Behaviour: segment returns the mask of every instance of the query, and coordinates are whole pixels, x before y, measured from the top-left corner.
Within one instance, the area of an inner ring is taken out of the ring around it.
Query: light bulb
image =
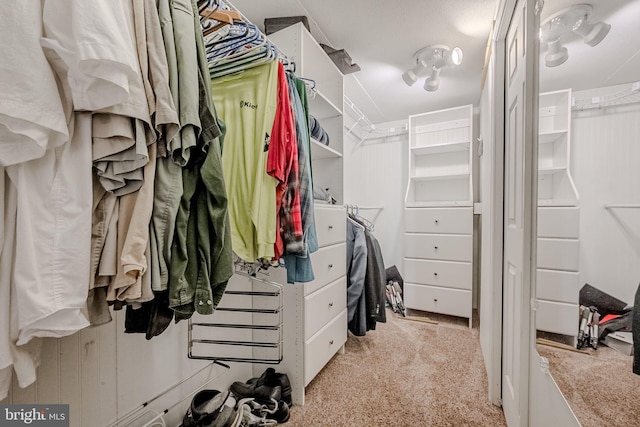
[[[451,52],[451,56],[450,54],[452,64],[455,65],[459,65],[462,63],[463,57],[463,52],[461,48],[457,47],[455,47]]]
[[[439,77],[440,72],[440,68],[432,67],[431,73],[425,80],[424,86],[424,90],[430,92],[434,92],[438,90],[440,82]]]

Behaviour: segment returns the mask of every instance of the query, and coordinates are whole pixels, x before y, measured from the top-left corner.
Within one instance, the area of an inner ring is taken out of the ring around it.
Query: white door
[[[502,367],[502,396],[504,413],[509,427],[528,426],[529,349],[531,336],[530,327],[531,266],[532,222],[535,189],[532,178],[535,164],[534,147],[534,130],[537,83],[537,50],[535,39],[536,19],[532,0],[519,0],[509,26],[505,43],[505,158],[504,203],[504,254],[503,277],[503,344]]]

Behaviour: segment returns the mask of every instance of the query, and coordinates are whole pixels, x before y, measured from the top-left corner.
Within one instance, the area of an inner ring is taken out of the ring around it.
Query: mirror
[[[640,424],[640,376],[632,373],[633,347],[629,342],[630,314],[625,319],[625,306],[632,306],[640,281],[640,26],[636,25],[640,12],[640,0],[593,1],[589,6],[574,0],[547,0],[541,17],[538,177],[537,268],[536,293],[538,304],[536,312],[537,348],[539,355],[549,360],[549,371],[582,426],[624,426]],[[593,307],[592,316],[621,315],[618,319],[600,323],[599,330],[587,326],[588,310],[580,333],[579,301]],[[600,334],[606,325],[611,332],[605,338]]]

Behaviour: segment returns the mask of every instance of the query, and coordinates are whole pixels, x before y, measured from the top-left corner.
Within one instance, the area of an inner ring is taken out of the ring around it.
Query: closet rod
[[[262,358],[264,359],[256,358],[241,358],[222,358],[218,359],[232,362],[243,363],[267,364],[279,364],[282,360],[281,358],[276,360],[277,359],[270,359]],[[211,357],[206,356],[202,356],[192,355],[189,359],[202,360],[211,360]]]
[[[216,327],[221,328],[244,329],[249,329],[266,330],[275,331],[279,330],[279,326],[263,325],[237,324],[212,323],[211,323],[193,323],[193,326]]]
[[[245,341],[218,340],[200,339],[193,339],[191,343],[214,344],[222,345],[239,346],[248,347],[271,348],[277,348],[279,344],[277,343],[267,342]]]
[[[260,309],[238,308],[229,308],[221,307],[223,308],[217,307],[216,311],[239,312],[249,313],[272,314],[278,314],[280,310],[278,309]]]
[[[225,291],[225,294],[232,295],[237,295],[258,296],[270,296],[275,297],[279,296],[279,292],[274,292],[254,291]]]
[[[603,205],[605,209],[621,208],[634,209],[640,209],[640,204],[605,204]]]
[[[166,389],[154,397],[141,404],[141,405],[133,409],[115,421],[105,427],[114,427],[118,425],[123,422],[142,409],[146,408],[150,404],[159,398],[198,375],[208,368],[212,367],[216,364],[230,370],[230,368],[228,365],[215,361],[205,366],[190,376],[183,379],[182,380]],[[214,379],[218,378],[218,376],[212,378],[203,385],[205,385]]]

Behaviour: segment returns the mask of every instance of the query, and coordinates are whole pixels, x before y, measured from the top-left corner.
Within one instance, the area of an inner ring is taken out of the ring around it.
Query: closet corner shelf
[[[311,152],[312,150],[311,159],[335,159],[343,157],[341,153],[334,149],[312,138],[311,139]]]
[[[538,140],[539,144],[545,144],[552,143],[558,140],[562,137],[567,134],[567,130],[557,130],[559,131],[546,132],[542,132],[538,134]]]
[[[316,119],[323,119],[335,117],[342,116],[343,112],[341,108],[337,106],[325,96],[322,92],[318,90],[313,98],[309,96],[310,111]]]
[[[425,146],[417,147],[411,147],[411,152],[415,155],[422,155],[437,154],[469,150],[470,146],[470,141],[462,141],[460,142],[454,142],[437,144]]]
[[[468,172],[463,172],[461,173],[443,173],[424,175],[415,175],[411,177],[411,180],[418,182],[424,181],[445,180],[453,180],[468,179],[471,174]]]

